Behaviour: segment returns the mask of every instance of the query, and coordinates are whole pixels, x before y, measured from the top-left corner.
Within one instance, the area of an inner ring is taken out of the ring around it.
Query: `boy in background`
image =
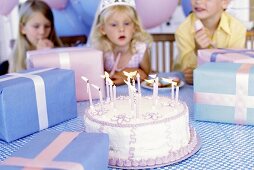
[[[246,27],[238,20],[232,16],[228,14],[225,10],[229,4],[230,0],[191,0],[192,12],[186,19],[178,28],[175,33],[176,41],[179,53],[175,66],[175,70],[179,70],[184,73],[185,81],[189,84],[193,84],[193,71],[197,66],[197,49],[214,48],[244,48],[246,36]]]

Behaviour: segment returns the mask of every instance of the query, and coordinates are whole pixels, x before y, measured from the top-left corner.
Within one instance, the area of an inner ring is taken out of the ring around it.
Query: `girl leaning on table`
[[[104,61],[104,65],[105,71],[109,72],[111,78],[116,85],[123,84],[126,77],[123,72],[124,71],[129,72],[138,71],[141,80],[145,80],[150,72],[150,58],[148,45],[152,42],[151,36],[142,28],[140,20],[135,9],[135,0],[102,0],[95,24],[92,34],[92,46],[102,51],[103,51]]]
[[[40,0],[28,0],[20,5],[19,12],[19,30],[17,39],[15,44],[14,49],[9,61],[10,66],[9,67],[9,72],[16,72],[21,70],[26,69],[26,52],[32,50],[38,50],[48,48],[58,47],[62,46],[61,40],[57,37],[54,24],[54,19],[53,14],[49,6],[44,2]]]

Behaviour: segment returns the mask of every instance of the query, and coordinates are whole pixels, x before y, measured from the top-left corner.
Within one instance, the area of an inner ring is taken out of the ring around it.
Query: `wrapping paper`
[[[243,49],[201,49],[203,50],[198,50],[198,65],[200,65],[209,62],[224,62],[241,63],[250,63],[254,64],[254,52],[253,50]]]
[[[200,66],[194,70],[194,118],[198,120],[220,122],[253,125],[254,123],[254,65],[250,64],[224,63],[207,63]]]
[[[70,47],[66,48],[56,48],[52,49],[42,50],[31,51],[27,52],[27,68],[39,68],[56,67],[66,69],[73,69],[75,73],[76,93],[77,102],[78,101],[88,100],[89,98],[88,94],[86,90],[86,84],[81,78],[82,75],[89,79],[90,84],[94,84],[100,87],[102,92],[103,97],[105,97],[105,86],[104,79],[100,77],[104,74],[103,59],[102,52],[92,48],[74,47]],[[92,88],[91,90],[92,98],[95,99],[99,99],[99,94],[96,89]]]
[[[31,142],[16,152],[10,157],[5,160],[6,161],[0,163],[0,169],[10,170],[33,169],[50,169],[73,170],[108,170],[108,160],[109,140],[107,134],[99,133],[71,132],[53,132],[45,131],[35,135]]]
[[[57,124],[77,116],[77,108],[75,94],[75,89],[74,74],[72,70],[52,69],[29,70],[25,72],[8,74],[0,77],[0,84],[1,82],[0,91],[0,139],[9,142],[31,134],[33,133]]]

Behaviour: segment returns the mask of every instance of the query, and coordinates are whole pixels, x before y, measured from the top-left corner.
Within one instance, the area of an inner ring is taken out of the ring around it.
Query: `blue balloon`
[[[181,3],[183,11],[185,15],[186,16],[187,16],[192,12],[191,1],[192,0],[182,0]]]
[[[73,7],[72,7],[69,2],[66,8],[62,10],[52,9],[54,16],[56,31],[59,37],[60,36],[64,36],[81,35],[87,35],[88,37],[90,30],[90,28],[84,24],[81,17],[79,17],[79,16]]]
[[[81,18],[82,21],[87,28],[89,28],[89,31],[88,31],[90,34],[90,30],[91,30],[97,9],[100,3],[100,0],[70,0],[70,2],[73,7],[77,13],[79,18]]]

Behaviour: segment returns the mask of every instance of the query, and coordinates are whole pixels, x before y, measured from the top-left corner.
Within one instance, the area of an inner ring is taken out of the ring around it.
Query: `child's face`
[[[226,8],[228,4],[228,0],[191,0],[192,7],[192,11],[196,14],[197,18],[204,20],[216,17],[220,17],[221,12]]]
[[[48,38],[51,32],[51,22],[46,18],[45,18],[43,14],[39,12],[35,12],[24,26],[23,24],[20,29],[21,29],[21,33],[25,35],[30,43],[35,46],[36,46],[39,40],[46,39]]]
[[[135,27],[134,24],[131,19],[127,14],[123,13],[114,13],[113,15],[106,19],[106,20],[101,29],[102,34],[105,34],[112,43],[116,46],[120,47],[124,47],[129,46],[130,41],[131,42],[133,35],[135,31]]]

